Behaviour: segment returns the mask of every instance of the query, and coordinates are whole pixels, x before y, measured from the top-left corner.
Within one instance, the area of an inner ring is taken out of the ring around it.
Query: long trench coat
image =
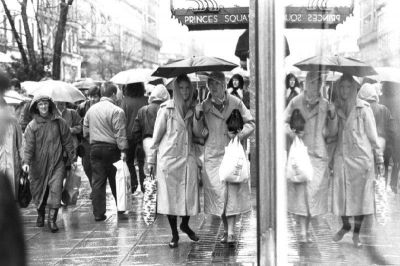
[[[334,155],[334,169],[332,205],[332,210],[334,214],[342,216],[352,216],[374,214],[374,185],[375,173],[374,152],[376,157],[377,162],[383,163],[383,156],[378,144],[378,137],[374,117],[372,111],[367,102],[358,99],[355,105],[347,118],[341,108],[337,112],[339,118],[338,125],[339,129],[338,137],[338,141]]]
[[[204,192],[204,213],[221,216],[223,213],[227,216],[237,215],[251,210],[250,181],[246,183],[224,183],[220,181],[219,174],[219,169],[225,152],[225,148],[228,144],[230,140],[226,122],[233,110],[238,109],[242,116],[244,123],[244,127],[240,134],[240,139],[245,139],[254,131],[255,125],[254,120],[249,111],[241,100],[236,97],[229,94],[225,93],[225,98],[224,107],[221,113],[212,103],[210,93],[206,100],[202,103],[202,108],[204,112],[205,124],[200,120],[194,120],[196,125],[194,129],[196,136],[202,136],[203,128],[206,126],[209,132],[204,147],[204,166],[202,170],[202,177]]]
[[[295,109],[299,109],[306,122],[302,139],[308,151],[313,168],[314,174],[311,182],[303,183],[299,183],[287,182],[288,202],[287,200],[288,211],[295,214],[305,216],[314,216],[324,214],[328,212],[329,176],[329,155],[326,142],[326,138],[337,135],[337,116],[332,120],[327,117],[328,102],[321,97],[317,105],[313,109],[309,110],[306,106],[303,92],[291,100],[284,113],[286,130],[290,130],[290,117]]]
[[[50,208],[59,208],[61,201],[62,184],[65,173],[65,165],[62,159],[62,153],[64,148],[67,153],[70,161],[74,160],[75,154],[73,144],[71,137],[70,130],[63,119],[53,113],[49,118],[44,118],[37,114],[34,114],[34,119],[28,125],[25,131],[25,141],[24,162],[30,166],[31,190],[33,201],[37,207],[42,205],[47,186],[49,189],[49,194],[47,203]],[[31,106],[31,113],[36,108],[36,104],[41,98],[33,99]],[[57,109],[51,100],[52,111]]]
[[[22,130],[17,120],[18,119],[13,118],[11,122],[8,126],[5,136],[5,140],[2,146],[0,146],[0,171],[5,172],[10,181],[13,188],[13,194],[15,198],[18,192],[19,186],[19,178],[22,170],[21,166],[23,155],[23,149],[22,144],[23,140],[22,135]]]
[[[153,142],[152,151],[149,157],[148,162],[152,164],[156,163],[157,193],[157,212],[161,214],[184,216],[192,216],[198,214],[200,210],[199,191],[197,173],[198,169],[195,156],[194,146],[192,140],[193,111],[189,109],[184,120],[175,107],[174,100],[169,100],[161,105],[156,118],[153,135]]]

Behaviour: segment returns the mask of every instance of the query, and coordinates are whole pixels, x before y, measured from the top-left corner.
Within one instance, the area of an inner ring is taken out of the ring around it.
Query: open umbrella
[[[26,91],[27,94],[29,95],[33,95],[33,92],[39,88],[39,82],[35,81],[25,81],[21,83],[21,88]]]
[[[145,68],[143,69],[131,69],[123,71],[120,72],[111,78],[110,81],[117,84],[125,84],[141,82],[146,83],[155,79],[157,79],[151,76],[154,70]]]
[[[169,78],[177,76],[181,74],[186,74],[203,71],[229,71],[237,67],[237,65],[223,59],[215,57],[199,56],[197,57],[193,57],[185,59],[177,60],[159,67],[152,75],[155,76]]]
[[[7,104],[10,105],[18,105],[25,101],[27,101],[30,99],[26,97],[13,90],[8,90],[10,91],[6,91],[3,97]]]
[[[378,74],[376,75],[368,76],[368,78],[382,82],[389,82],[400,83],[400,68],[392,67],[375,67],[375,69]]]
[[[67,102],[74,103],[80,101],[87,99],[86,98],[79,89],[72,85],[72,84],[57,80],[46,80],[44,81],[38,82],[38,89],[34,90],[33,94],[34,96],[39,95],[45,95],[51,97],[54,101]]]
[[[73,83],[73,87],[74,86],[79,89],[89,89],[96,86],[97,84],[93,81],[94,80],[90,78],[87,78],[83,79]]]
[[[321,55],[317,56],[314,56],[299,62],[293,65],[304,71],[335,71],[352,75],[360,77],[377,74],[373,67],[359,60],[348,57],[345,57],[336,55],[330,56]]]

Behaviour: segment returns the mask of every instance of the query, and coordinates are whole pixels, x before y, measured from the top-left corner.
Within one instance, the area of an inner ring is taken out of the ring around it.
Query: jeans
[[[136,145],[134,140],[128,140],[129,148],[127,154],[127,160],[126,162],[128,166],[130,172],[131,178],[131,183],[132,191],[130,192],[134,193],[136,190],[139,184],[138,183],[137,175],[135,167],[135,157],[138,163],[140,184],[142,192],[144,192],[143,182],[145,178],[144,168],[144,164],[145,156],[142,148],[137,145]]]
[[[104,215],[106,211],[106,184],[107,178],[113,195],[116,202],[116,182],[115,184],[116,167],[112,164],[120,160],[120,151],[115,144],[100,143],[102,144],[92,144],[91,147],[90,159],[92,167],[92,189],[93,197],[92,201],[93,209],[93,213],[95,217],[100,217]]]

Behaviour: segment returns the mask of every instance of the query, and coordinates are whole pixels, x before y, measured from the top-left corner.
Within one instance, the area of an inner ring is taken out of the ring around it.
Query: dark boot
[[[54,208],[50,209],[49,208],[48,221],[48,226],[51,232],[54,233],[58,231],[60,229],[57,226],[56,221],[57,219],[58,209],[52,209]]]
[[[172,234],[172,238],[169,244],[170,249],[171,248],[175,248],[178,247],[179,236],[177,228],[177,216],[169,215],[167,215],[169,223],[171,228]]]
[[[199,241],[199,239],[197,235],[193,232],[189,226],[189,222],[190,216],[183,216],[182,219],[182,221],[180,225],[180,228],[183,232],[187,234],[189,238],[193,241]]]
[[[44,226],[45,218],[45,209],[37,209],[38,217],[37,216],[36,226],[38,227],[42,227]]]

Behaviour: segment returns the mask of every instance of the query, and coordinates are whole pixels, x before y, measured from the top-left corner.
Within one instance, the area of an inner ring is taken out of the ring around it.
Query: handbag
[[[149,225],[153,223],[156,219],[157,209],[157,182],[155,178],[154,177],[153,172],[149,172],[151,173],[145,178],[144,183],[145,190],[143,200],[143,208],[142,213],[144,221],[147,225]]]
[[[121,160],[113,164],[117,168],[116,179],[116,188],[117,206],[117,210],[120,211],[128,211],[132,208],[131,187],[131,181],[129,169],[126,162]]]
[[[81,183],[81,176],[77,174],[77,169],[70,171],[70,173],[66,180],[63,191],[62,192],[62,201],[68,205],[76,205],[79,194],[79,190]]]
[[[18,199],[18,202],[21,208],[27,208],[32,199],[32,197],[30,189],[30,182],[28,178],[28,174],[24,172],[22,172],[22,173],[19,180]]]
[[[238,109],[234,109],[228,118],[226,122],[228,130],[228,131],[237,133],[241,131],[243,129],[244,123],[242,116],[239,110]]]
[[[225,147],[225,153],[219,168],[219,176],[221,182],[238,183],[243,183],[248,181],[250,177],[250,170],[249,163],[247,158],[243,147],[240,142],[237,136],[230,141],[227,147]]]

